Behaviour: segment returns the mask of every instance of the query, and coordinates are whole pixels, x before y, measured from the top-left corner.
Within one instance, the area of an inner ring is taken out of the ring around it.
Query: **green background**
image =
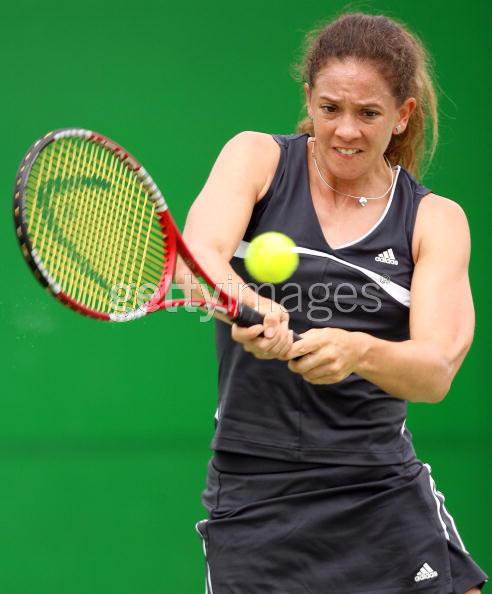
[[[293,131],[301,109],[301,89],[291,76],[291,66],[298,58],[305,32],[342,9],[343,2],[300,0],[232,2],[87,1],[83,3],[17,0],[4,6],[0,23],[2,132],[0,245],[2,250],[0,444],[0,591],[9,594],[130,594],[187,593],[203,592],[203,556],[193,523],[205,516],[199,500],[204,483],[216,401],[216,370],[212,324],[202,324],[188,313],[161,314],[127,325],[107,325],[78,316],[58,304],[39,288],[19,253],[11,219],[11,192],[18,163],[32,140],[57,127],[80,126],[108,134],[137,155],[164,191],[179,225],[201,187],[222,144],[235,133],[247,129],[284,133]],[[424,39],[434,58],[440,87],[442,135],[437,157],[424,180],[435,192],[456,199],[467,211],[473,235],[472,280],[477,310],[477,339],[446,400],[438,405],[410,405],[409,423],[419,456],[433,466],[434,475],[469,550],[484,569],[491,571],[489,536],[492,527],[485,501],[491,501],[489,416],[491,391],[485,378],[492,338],[489,312],[491,203],[489,194],[490,70],[492,10],[486,1],[390,0],[351,5],[399,17]]]

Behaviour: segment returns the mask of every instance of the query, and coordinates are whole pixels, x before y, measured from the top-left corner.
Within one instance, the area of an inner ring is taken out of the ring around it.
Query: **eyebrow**
[[[372,100],[367,100],[369,101],[361,102],[355,102],[356,105],[360,107],[376,107],[379,109],[383,109],[382,105],[376,101]],[[320,95],[320,97],[319,98],[323,100],[327,100],[334,103],[339,103],[340,101],[341,100],[325,95]]]

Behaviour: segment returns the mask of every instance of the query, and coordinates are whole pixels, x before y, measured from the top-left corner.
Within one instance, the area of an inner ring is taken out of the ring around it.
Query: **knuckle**
[[[263,338],[259,344],[258,343],[258,348],[262,351],[266,353],[270,352],[274,346],[270,341],[264,339]]]
[[[334,362],[330,367],[331,374],[336,377],[341,375],[342,367],[340,363],[341,362]]]
[[[289,368],[291,372],[295,373],[299,373],[298,372],[297,364],[294,362],[296,361],[291,360],[288,364],[288,368]]]

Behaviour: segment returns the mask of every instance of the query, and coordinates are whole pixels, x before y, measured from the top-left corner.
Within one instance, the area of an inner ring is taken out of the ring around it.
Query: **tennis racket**
[[[132,155],[119,145],[103,135],[88,130],[71,128],[53,131],[34,143],[25,156],[18,171],[14,193],[14,216],[17,236],[24,256],[38,281],[63,304],[84,315],[101,320],[117,322],[131,321],[156,311],[180,306],[210,310],[241,326],[249,326],[263,323],[263,314],[240,302],[217,286],[197,262],[184,242],[161,192],[148,173]],[[196,279],[207,285],[210,299],[166,298],[173,281],[178,254],[182,258]]]

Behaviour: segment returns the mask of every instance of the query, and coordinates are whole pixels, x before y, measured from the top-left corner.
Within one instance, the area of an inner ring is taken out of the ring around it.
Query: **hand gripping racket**
[[[64,304],[80,313],[97,319],[120,322],[133,320],[161,309],[169,309],[178,306],[201,307],[218,313],[241,326],[249,326],[263,322],[263,315],[232,297],[215,284],[193,257],[178,230],[162,194],[146,170],[122,147],[102,135],[83,129],[62,129],[49,133],[32,145],[22,162],[17,175],[14,193],[14,215],[16,230],[23,254],[39,282]],[[183,259],[192,273],[212,290],[213,299],[165,299],[172,284],[178,255]]]

